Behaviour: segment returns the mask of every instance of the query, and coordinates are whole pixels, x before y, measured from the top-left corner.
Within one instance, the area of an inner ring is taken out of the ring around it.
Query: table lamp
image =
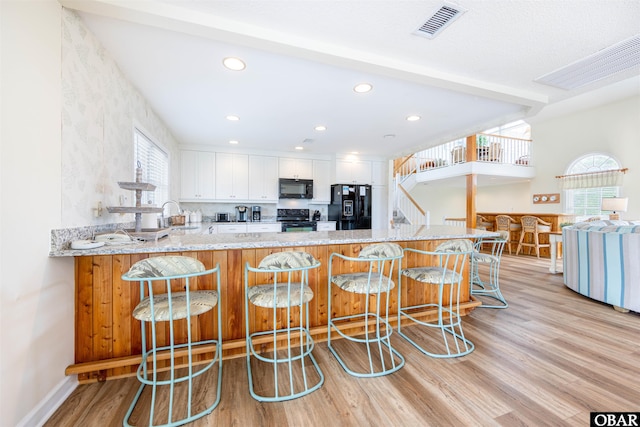
[[[608,216],[610,220],[617,220],[620,218],[618,212],[624,212],[627,210],[628,198],[626,197],[623,198],[619,197],[612,197],[608,198],[602,198],[601,211],[610,211],[614,212]]]

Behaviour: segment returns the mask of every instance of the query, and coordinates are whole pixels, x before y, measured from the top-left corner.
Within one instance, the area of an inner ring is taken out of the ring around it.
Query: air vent
[[[575,89],[608,77],[616,73],[640,66],[640,34],[599,51],[587,57],[547,74],[537,78],[533,81],[567,90]]]
[[[451,3],[445,2],[428,18],[426,22],[413,32],[412,34],[431,39],[434,38],[448,26],[463,14],[467,10]]]

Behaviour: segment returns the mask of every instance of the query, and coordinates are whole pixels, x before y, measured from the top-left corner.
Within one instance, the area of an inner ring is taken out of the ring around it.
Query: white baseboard
[[[48,395],[18,423],[16,427],[41,427],[49,418],[62,404],[75,389],[78,385],[77,376],[70,376],[64,378]]]

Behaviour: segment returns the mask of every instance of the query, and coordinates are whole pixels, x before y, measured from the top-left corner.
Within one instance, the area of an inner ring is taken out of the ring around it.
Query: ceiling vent
[[[459,17],[467,11],[459,6],[448,2],[444,2],[427,20],[427,21],[418,28],[412,34],[431,39],[435,38],[442,31]]]
[[[640,34],[601,50],[587,57],[561,68],[537,78],[533,81],[567,90],[575,89],[608,77],[616,73],[640,66]]]

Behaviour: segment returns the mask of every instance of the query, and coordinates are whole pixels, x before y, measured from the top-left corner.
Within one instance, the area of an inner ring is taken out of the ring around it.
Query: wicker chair
[[[535,248],[537,257],[540,258],[540,247],[550,247],[550,244],[541,244],[539,241],[539,234],[551,231],[551,223],[546,222],[539,218],[534,216],[523,216],[521,218],[522,230],[518,246],[516,252],[516,256],[523,247]],[[525,243],[526,234],[531,234],[533,243]]]
[[[518,243],[518,241],[512,239],[511,232],[514,231],[518,231],[522,228],[521,224],[517,223],[515,219],[507,215],[496,215],[496,232],[504,231],[508,233],[506,240],[506,245],[510,254],[512,253],[511,246],[512,243]]]

